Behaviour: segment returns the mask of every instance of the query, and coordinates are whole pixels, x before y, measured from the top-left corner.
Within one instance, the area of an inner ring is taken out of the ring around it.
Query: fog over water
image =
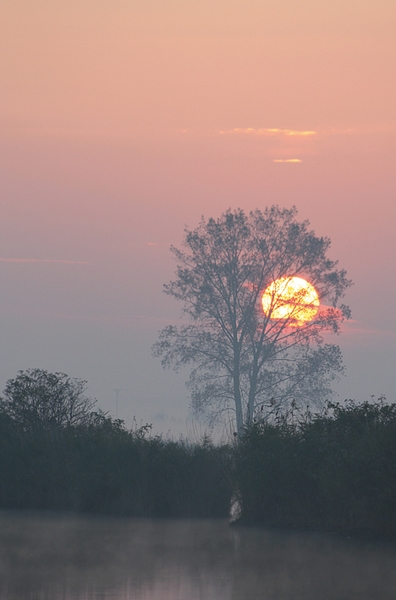
[[[396,591],[396,546],[340,538],[328,535],[293,533],[231,527],[224,520],[158,520],[64,516],[49,514],[4,513],[0,514],[0,600],[88,600],[98,598],[120,600],[263,600],[313,600],[394,599]]]

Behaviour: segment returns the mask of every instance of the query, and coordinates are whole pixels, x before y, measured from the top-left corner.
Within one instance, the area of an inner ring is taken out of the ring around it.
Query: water
[[[172,521],[82,517],[5,512],[0,514],[0,600],[94,600],[98,599],[133,600],[385,600],[396,598],[396,546],[347,540],[328,535],[285,533],[255,529],[231,528],[222,520],[176,520]]]

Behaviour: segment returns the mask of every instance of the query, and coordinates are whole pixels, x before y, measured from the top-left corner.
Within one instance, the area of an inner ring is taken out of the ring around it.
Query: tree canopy
[[[197,228],[186,230],[182,248],[170,247],[176,261],[176,279],[163,287],[165,292],[181,302],[186,323],[180,326],[170,325],[161,331],[153,350],[155,356],[161,357],[163,366],[172,366],[176,369],[188,365],[192,367],[189,382],[193,409],[217,419],[232,409],[234,413],[238,433],[253,420],[255,414],[268,415],[279,409],[285,401],[320,403],[331,394],[331,383],[344,370],[339,346],[324,342],[324,332],[339,333],[341,322],[350,315],[349,307],[339,303],[350,283],[345,271],[326,256],[331,242],[327,237],[317,237],[309,227],[309,221],[297,221],[297,208],[285,209],[273,206],[262,211],[256,210],[247,214],[241,209],[229,210],[216,219],[202,219]],[[311,319],[302,324],[298,318],[304,298],[299,291],[293,301],[293,308],[282,318],[273,318],[285,301],[276,285],[271,288],[271,297],[267,310],[263,312],[262,297],[271,284],[280,280],[289,281],[294,277],[304,278],[315,288],[321,305]]]
[[[42,369],[28,369],[19,371],[16,378],[8,380],[0,402],[0,409],[25,429],[40,425],[54,425],[63,427],[84,424],[90,419],[92,414],[91,410],[96,402],[85,395],[87,383],[81,379],[71,378],[63,373],[51,373]]]

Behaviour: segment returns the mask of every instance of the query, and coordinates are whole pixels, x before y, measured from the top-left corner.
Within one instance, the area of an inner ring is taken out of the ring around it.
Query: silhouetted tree
[[[29,369],[24,371],[19,371],[16,378],[8,380],[0,402],[0,410],[11,418],[18,424],[24,428],[30,428],[37,425],[55,425],[63,427],[87,423],[93,413],[91,411],[96,402],[85,395],[87,383],[80,379],[71,378],[63,373],[53,373],[40,369]]]
[[[257,410],[261,415],[273,413],[287,400],[321,403],[331,392],[331,383],[343,369],[341,352],[338,346],[324,343],[322,334],[328,331],[339,332],[341,322],[350,315],[348,307],[338,304],[350,282],[344,270],[336,269],[337,263],[327,257],[330,239],[316,236],[309,229],[309,221],[297,222],[297,210],[273,206],[262,211],[258,210],[245,214],[242,210],[228,211],[218,219],[202,219],[198,227],[192,231],[186,230],[182,249],[171,248],[177,262],[176,279],[165,286],[165,293],[182,302],[184,315],[188,317],[189,323],[178,327],[171,325],[165,328],[153,348],[154,355],[162,357],[162,365],[177,368],[192,364],[193,368],[189,380],[193,407],[196,412],[206,412],[218,419],[222,411],[234,410],[238,433],[251,423]],[[302,298],[295,298],[295,309],[286,318],[274,319],[275,310],[282,305],[283,299],[274,292],[267,315],[262,311],[261,301],[263,293],[273,281],[297,276],[306,278],[316,289],[321,300],[326,300],[329,306],[322,305],[314,318],[302,325],[297,321]]]

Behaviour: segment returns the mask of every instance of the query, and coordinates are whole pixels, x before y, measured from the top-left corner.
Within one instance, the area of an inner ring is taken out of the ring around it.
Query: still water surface
[[[396,546],[340,539],[330,535],[283,533],[256,529],[232,528],[223,520],[150,520],[72,517],[49,514],[23,514],[2,512],[0,516],[0,600],[92,600],[96,599],[137,600],[380,600],[396,599]]]

